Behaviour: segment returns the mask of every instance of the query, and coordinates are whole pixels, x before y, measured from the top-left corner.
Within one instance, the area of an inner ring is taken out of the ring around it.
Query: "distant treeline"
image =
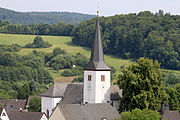
[[[51,24],[58,23],[60,21],[69,24],[77,25],[78,24],[82,21],[94,18],[96,16],[92,15],[84,14],[72,12],[17,12],[15,11],[2,8],[0,8],[0,19],[6,21],[8,21],[13,24],[24,24],[29,25],[35,23],[41,24],[39,23],[47,24]]]
[[[70,36],[71,34],[71,32],[74,27],[74,25],[66,24],[62,22],[60,22],[57,24],[35,24],[29,25],[15,24],[11,24],[7,21],[4,21],[0,20],[0,33],[18,34],[22,34],[37,35],[47,35],[64,36]]]
[[[161,9],[158,13],[154,14],[148,11],[142,12],[136,14],[118,15],[110,17],[100,17],[100,23],[102,35],[104,52],[110,54],[111,54],[125,58],[135,58],[144,57],[158,60],[163,68],[171,69],[180,70],[180,15],[171,15],[167,13],[165,15]],[[94,38],[95,19],[85,21],[76,26],[72,33],[73,39],[73,43],[78,45],[91,47],[91,43]]]

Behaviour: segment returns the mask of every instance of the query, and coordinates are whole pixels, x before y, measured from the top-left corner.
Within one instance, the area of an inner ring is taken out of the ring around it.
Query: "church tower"
[[[84,80],[83,103],[106,103],[110,101],[110,67],[108,67],[104,61],[104,57],[102,43],[100,32],[99,19],[99,15],[97,15],[96,26],[95,33],[95,37],[92,45],[90,61],[86,67],[84,67]],[[96,12],[99,13],[99,12],[100,11]]]

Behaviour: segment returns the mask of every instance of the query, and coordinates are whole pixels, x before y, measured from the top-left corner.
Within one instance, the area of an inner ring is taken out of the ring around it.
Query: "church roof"
[[[78,103],[82,102],[83,94],[83,84],[81,83],[56,83],[50,87],[46,92],[41,95],[41,96],[50,97],[61,97],[63,98],[61,102],[61,103],[66,104],[80,104]],[[111,101],[119,100],[122,96],[122,89],[121,91],[117,85],[111,85],[110,90],[111,94],[110,95],[111,97]],[[52,96],[51,94],[52,92]]]
[[[83,104],[85,105],[81,104],[59,104],[59,106],[58,106],[63,115],[65,119],[66,120],[105,120],[103,119],[108,120],[113,120],[117,118],[118,119],[120,119],[120,116],[116,109],[111,106],[110,104],[106,103],[101,103],[97,104]]]
[[[45,93],[41,94],[42,97],[56,97],[54,98],[59,97],[63,97],[67,86],[67,83],[56,83],[54,84],[49,88],[48,89]]]
[[[90,62],[88,64],[84,69],[85,70],[108,70],[109,72],[110,68],[111,67],[108,67],[104,61],[104,57],[102,43],[100,31],[99,20],[99,16],[97,16],[96,24],[95,37],[92,45],[91,54]]]

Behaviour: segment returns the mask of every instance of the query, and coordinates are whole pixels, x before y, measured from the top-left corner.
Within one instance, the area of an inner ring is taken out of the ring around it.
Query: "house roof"
[[[7,99],[3,100],[0,100],[0,104],[1,102],[3,104],[5,109],[8,110],[18,111],[20,108],[24,109],[26,105],[26,100],[22,100],[12,99]]]
[[[60,97],[64,96],[65,91],[67,86],[67,83],[56,83],[54,84],[49,88],[48,89],[45,93],[41,94],[41,96],[46,97]]]
[[[70,84],[66,83],[55,83],[54,85],[49,88],[46,92],[41,95],[41,96],[50,97],[62,97],[62,101],[60,101],[64,104],[80,104],[78,103],[82,102],[83,94],[83,84],[81,83],[68,83]],[[111,85],[110,89],[111,93],[110,95],[111,97],[111,101],[119,100],[122,96],[122,89],[121,91],[117,85]],[[56,93],[55,95],[51,95],[50,93]],[[54,92],[54,91],[58,91],[59,92]],[[57,87],[54,87],[55,86]]]
[[[63,115],[65,119],[66,120],[103,120],[103,118],[106,118],[108,120],[114,120],[116,118],[120,119],[120,116],[116,109],[111,106],[110,104],[104,103],[101,103],[97,104],[84,104],[86,105],[80,104],[59,104],[59,106],[58,106]]]
[[[92,45],[91,54],[90,61],[86,67],[84,67],[84,70],[108,70],[109,72],[110,68],[111,67],[108,67],[104,61],[104,57],[102,43],[100,31],[99,20],[99,16],[97,16],[96,25],[95,33],[95,37]]]
[[[180,120],[180,118],[179,111],[165,110],[162,117],[162,120],[164,119],[171,120]]]
[[[44,113],[40,112],[22,112],[12,111],[8,111],[7,113],[10,120],[40,120],[42,117]]]

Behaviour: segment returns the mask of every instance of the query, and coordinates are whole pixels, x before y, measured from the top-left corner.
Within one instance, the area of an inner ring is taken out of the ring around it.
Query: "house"
[[[178,110],[169,110],[169,106],[168,103],[165,107],[164,102],[161,107],[161,108],[160,112],[162,116],[161,120],[165,120],[163,119],[170,120],[180,120],[180,115]]]
[[[9,118],[6,111],[3,107],[0,107],[0,120],[9,120]]]
[[[27,101],[25,100],[11,99],[2,99],[1,98],[0,103],[3,104],[4,108],[8,111],[13,111],[26,110],[26,105]]]
[[[7,114],[9,118],[9,120],[48,120],[47,115],[46,117],[45,113],[39,112],[24,112],[12,111],[8,111]]]
[[[56,108],[52,115],[51,115],[49,120],[109,120],[120,119],[120,116],[116,109],[109,104],[107,103],[97,103],[93,104],[59,104]]]

